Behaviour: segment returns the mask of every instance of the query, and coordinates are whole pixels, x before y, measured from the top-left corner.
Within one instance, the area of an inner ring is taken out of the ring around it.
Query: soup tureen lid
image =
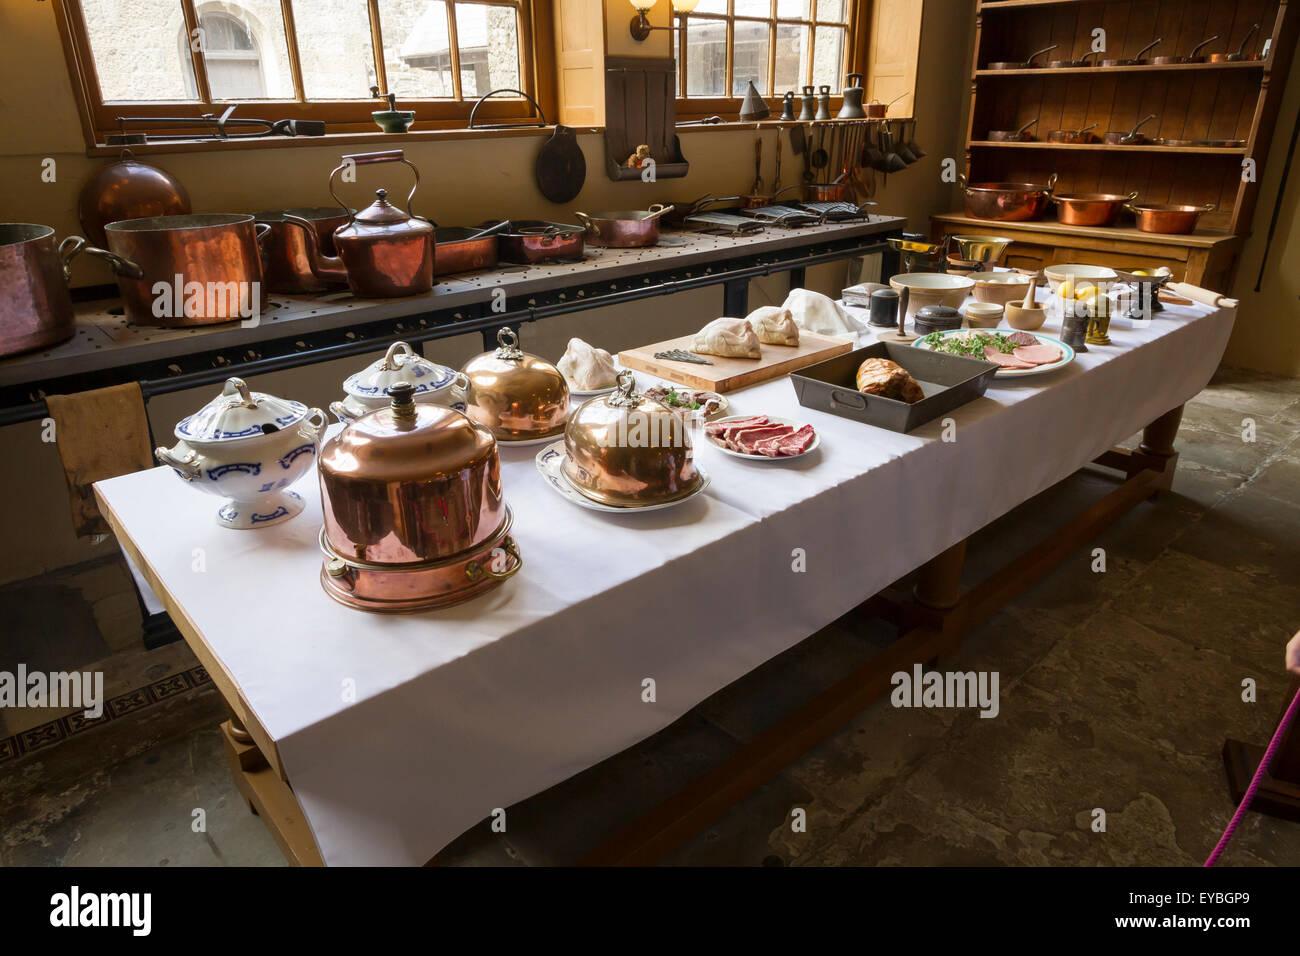
[[[391,345],[384,357],[346,379],[344,383],[344,390],[347,394],[364,399],[384,399],[387,395],[387,389],[398,383],[409,383],[413,388],[413,394],[418,395],[442,389],[451,383],[456,377],[456,373],[451,369],[433,362],[416,353],[407,342],[398,341]]]
[[[197,412],[178,423],[174,430],[176,437],[184,441],[212,442],[233,441],[276,432],[302,421],[309,413],[309,409],[300,403],[279,398],[260,392],[251,391],[243,379],[232,377],[226,381],[222,393]]]

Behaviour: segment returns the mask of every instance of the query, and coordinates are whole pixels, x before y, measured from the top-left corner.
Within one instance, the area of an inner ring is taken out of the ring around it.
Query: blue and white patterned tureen
[[[219,396],[174,427],[178,443],[172,449],[156,448],[156,458],[198,489],[227,499],[216,513],[219,525],[242,530],[272,526],[303,511],[304,500],[288,487],[305,474],[316,458],[327,421],[324,411],[251,390],[242,379],[229,378]]]
[[[330,403],[330,410],[340,422],[347,424],[372,411],[389,407],[388,388],[397,383],[408,383],[413,387],[415,403],[443,405],[463,412],[466,408],[464,390],[468,382],[464,375],[426,359],[415,352],[408,343],[399,341],[392,344],[383,358],[348,378],[343,383],[346,399]]]

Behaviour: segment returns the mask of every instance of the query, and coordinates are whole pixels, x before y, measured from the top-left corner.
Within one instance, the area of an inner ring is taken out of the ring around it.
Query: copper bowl
[[[619,376],[615,392],[591,399],[574,411],[565,432],[565,456],[561,471],[575,489],[588,498],[608,506],[633,508],[664,504],[685,498],[697,492],[704,478],[693,462],[693,446],[686,423],[667,406],[634,391],[634,375],[625,369]]]
[[[1205,213],[1214,211],[1216,206],[1212,203],[1201,205],[1165,204],[1140,204],[1126,203],[1125,208],[1135,214],[1138,228],[1142,232],[1169,234],[1188,234],[1194,231],[1200,216]]]
[[[556,366],[539,357],[522,352],[518,347],[518,337],[512,329],[504,327],[497,332],[498,349],[480,354],[469,361],[462,370],[468,381],[465,398],[468,417],[486,428],[500,441],[530,441],[558,435],[564,430],[569,410],[569,391],[567,382]]]
[[[1132,202],[1138,196],[1136,190],[1126,195],[1098,193],[1055,194],[1050,199],[1058,205],[1057,214],[1058,221],[1064,224],[1082,226],[1107,226],[1113,224],[1126,203]]]
[[[1027,183],[995,182],[967,184],[964,174],[958,178],[964,194],[966,213],[973,218],[997,221],[1023,221],[1039,218],[1046,209],[1057,179],[1055,172],[1046,185]]]

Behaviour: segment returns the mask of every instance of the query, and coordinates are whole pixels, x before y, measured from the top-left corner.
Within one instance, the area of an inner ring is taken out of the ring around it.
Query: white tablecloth
[[[410,616],[381,616],[343,608],[324,595],[318,583],[320,504],[313,473],[298,486],[308,500],[307,512],[285,524],[253,532],[225,531],[213,521],[217,499],[196,493],[163,467],[99,484],[130,537],[228,670],[278,750],[322,853],[330,864],[419,864],[492,811],[533,795],[662,729],[711,694],[806,637],[897,578],[1052,484],[1203,388],[1223,354],[1235,314],[1198,306],[1169,308],[1144,330],[1113,323],[1111,347],[1096,347],[1051,376],[994,383],[986,397],[953,411],[956,441],[943,442],[937,420],[905,436],[799,407],[788,379],[731,394],[733,413],[765,413],[810,421],[822,435],[821,448],[806,460],[763,464],[730,458],[702,441],[698,456],[713,478],[707,494],[674,509],[619,517],[581,509],[557,497],[534,470],[535,448],[503,449],[503,479],[525,568],[504,586],[464,606]],[[643,679],[656,682],[657,700],[642,702]],[[806,573],[792,571],[794,548],[806,553]],[[195,548],[204,549],[206,571],[193,571]]]

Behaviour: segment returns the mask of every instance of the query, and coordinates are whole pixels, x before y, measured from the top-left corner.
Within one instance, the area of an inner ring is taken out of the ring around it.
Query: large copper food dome
[[[566,428],[563,473],[572,485],[585,496],[608,506],[635,508],[674,502],[695,493],[704,478],[694,463],[692,443],[687,425],[667,406],[634,391],[634,375],[625,369],[618,377],[618,388],[609,395],[593,398],[574,411]]]
[[[390,388],[391,406],[361,416],[324,445],[319,467],[324,517],[321,545],[325,560],[321,580],[328,594],[348,605],[376,610],[412,610],[455,603],[478,594],[519,570],[518,553],[510,536],[511,514],[503,498],[497,444],[492,435],[457,411],[443,406],[414,403],[412,385],[403,382]]]
[[[564,429],[569,409],[569,390],[565,378],[554,365],[539,357],[522,352],[518,347],[518,337],[511,328],[504,327],[496,334],[499,346],[495,351],[482,353],[469,361],[462,370],[468,381],[466,389],[466,414],[476,422],[488,428],[501,441],[528,441],[559,435]]]

